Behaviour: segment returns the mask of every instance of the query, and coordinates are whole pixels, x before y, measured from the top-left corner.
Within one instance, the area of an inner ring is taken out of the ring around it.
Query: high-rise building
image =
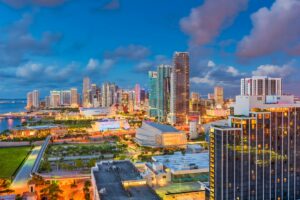
[[[32,109],[33,105],[33,97],[32,92],[28,92],[27,95],[27,104],[26,109],[28,110]]]
[[[254,76],[250,78],[242,78],[241,81],[241,95],[250,96],[270,95],[282,95],[282,79],[280,78],[274,78],[263,76]]]
[[[149,71],[148,75],[149,83],[149,116],[152,117],[156,117],[157,115],[157,107],[156,109],[157,103],[157,72],[155,71]]]
[[[26,109],[29,110],[33,108],[35,108],[36,109],[40,107],[40,97],[39,92],[38,90],[34,90],[32,91],[27,93],[27,102]]]
[[[190,90],[189,73],[190,69],[189,58],[189,54],[186,52],[176,52],[174,53],[173,62],[173,67],[171,79],[171,85],[173,85],[171,90],[171,103],[174,105],[171,105],[172,110],[171,108],[169,119],[171,124],[177,123],[181,124],[186,122],[186,118],[189,112],[189,96]]]
[[[224,102],[223,87],[219,86],[215,86],[217,87],[214,87],[214,96],[215,104],[218,105],[223,105]]]
[[[168,113],[170,112],[170,84],[171,78],[170,80],[171,70],[171,66],[167,65],[159,65],[157,69],[157,85],[156,83],[157,90],[156,88],[157,94],[157,106],[156,104],[157,112],[157,116],[159,121],[166,121]]]
[[[74,107],[78,107],[79,105],[78,97],[78,93],[77,88],[71,88],[70,93],[71,91],[71,106]]]
[[[40,95],[38,90],[34,90],[32,93],[32,99],[33,107],[35,108],[39,108],[40,106]]]
[[[65,106],[70,106],[71,104],[71,91],[69,90],[63,90],[61,91],[60,100],[60,105]]]
[[[221,125],[212,125],[210,132],[210,195],[209,199],[241,199],[300,199],[300,152],[299,148],[300,140],[300,104],[294,102],[294,96],[279,95],[273,98],[273,96],[256,96],[256,91],[253,96],[248,96],[242,95],[236,97],[236,101],[233,106],[233,112],[229,119],[227,124]]]
[[[45,107],[48,108],[50,107],[50,96],[46,96],[45,99]]]
[[[138,108],[140,106],[141,98],[141,94],[140,96],[141,92],[141,89],[139,84],[136,84],[135,87],[134,91],[135,89],[135,104]]]
[[[117,86],[114,84],[108,83],[104,83],[102,86],[102,107],[109,107],[113,105],[117,100],[117,94],[116,96]]]
[[[52,90],[54,91],[50,91],[50,107],[55,108],[60,106],[61,102],[61,93],[60,91]]]
[[[83,80],[83,86],[82,97],[82,101],[83,107],[90,107],[91,103],[90,102],[90,87],[91,89],[90,79],[87,77],[86,76]]]

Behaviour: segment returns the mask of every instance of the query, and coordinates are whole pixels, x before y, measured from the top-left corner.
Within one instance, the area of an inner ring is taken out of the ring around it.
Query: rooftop
[[[163,132],[179,132],[179,130],[178,130],[174,127],[169,125],[161,124],[153,122],[142,122],[145,123]]]
[[[184,155],[180,152],[177,152],[172,155],[168,155],[154,156],[152,158],[155,162],[159,162],[163,164],[166,167],[170,169],[174,173],[180,173],[180,171],[191,171],[193,170],[199,172],[208,172],[209,168],[209,153],[206,152],[202,153],[188,153]]]
[[[106,162],[102,162],[96,165],[99,170],[93,171],[97,186],[98,190],[104,190],[104,192],[99,192],[101,200],[117,200],[122,199],[141,200],[139,199],[148,200],[154,200],[158,199],[158,198],[154,191],[152,191],[150,187],[145,184],[140,185],[136,186],[133,186],[126,188],[123,186],[122,181],[128,181],[143,180],[138,171],[133,164],[129,161],[110,161]]]

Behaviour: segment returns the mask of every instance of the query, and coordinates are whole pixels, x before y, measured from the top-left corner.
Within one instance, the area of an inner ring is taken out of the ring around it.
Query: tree
[[[41,190],[41,195],[42,197],[46,197],[47,199],[48,200],[56,200],[60,198],[62,193],[64,192],[60,189],[60,188],[58,184],[54,183],[51,183],[51,184]]]
[[[91,182],[89,180],[85,181],[85,182],[83,190],[85,198],[85,200],[90,200],[91,199],[90,196],[90,189],[89,189],[91,185]]]
[[[83,167],[84,165],[83,161],[79,159],[78,158],[75,162],[75,164],[76,168],[80,168],[79,169]]]
[[[28,182],[33,183],[37,186],[45,185],[45,181],[43,177],[39,175],[35,174],[33,174],[31,180]]]

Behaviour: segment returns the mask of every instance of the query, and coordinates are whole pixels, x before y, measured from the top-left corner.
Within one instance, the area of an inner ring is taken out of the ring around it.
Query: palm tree
[[[58,184],[54,183],[51,183],[51,184],[41,190],[41,195],[42,197],[46,197],[47,200],[56,200],[60,198],[62,193],[64,192],[60,189],[60,188]]]

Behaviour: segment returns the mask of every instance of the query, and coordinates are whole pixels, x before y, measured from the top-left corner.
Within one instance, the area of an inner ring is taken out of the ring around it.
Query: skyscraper
[[[32,99],[33,107],[35,108],[39,108],[40,104],[40,95],[38,90],[34,90],[32,93]]]
[[[33,97],[32,92],[28,92],[27,95],[27,104],[26,109],[28,110],[32,109],[33,105]]]
[[[274,98],[269,99],[268,96],[246,96],[242,95],[236,97],[236,101],[233,107],[233,113],[229,118],[228,123],[223,125],[212,125],[210,133],[210,199],[268,199],[300,199],[300,153],[299,149],[300,139],[300,104],[294,102],[294,96],[290,95],[279,95]]]
[[[157,107],[158,120],[161,121],[166,121],[167,115],[170,111],[170,84],[171,78],[170,80],[171,70],[171,66],[167,65],[159,65],[157,69],[157,81],[156,88],[157,86],[156,92],[157,90],[157,102],[156,109]]]
[[[282,95],[282,79],[280,78],[274,78],[263,76],[254,76],[250,78],[242,78],[241,81],[241,95],[249,96],[250,95],[254,96],[267,95]]]
[[[157,103],[157,72],[155,71],[150,71],[148,72],[149,86],[149,116],[152,117],[156,117],[157,115],[157,107],[156,109]]]
[[[84,107],[89,107],[90,105],[90,87],[91,87],[90,83],[90,79],[87,77],[86,76],[83,80],[83,89],[82,94],[83,100],[82,98],[83,106]]]
[[[189,62],[189,56],[188,52],[175,52],[173,58],[173,67],[171,79],[171,85],[173,85],[171,90],[171,106],[170,119],[172,124],[177,123],[181,124],[184,123],[189,112],[189,95],[190,91],[189,74],[190,67]]]
[[[71,91],[69,90],[63,90],[61,91],[60,100],[60,105],[65,106],[70,106],[71,104]]]
[[[50,91],[50,107],[55,108],[60,106],[61,100],[61,93],[60,91],[52,90],[54,91]]]
[[[215,86],[217,87],[214,87],[214,96],[215,104],[218,105],[223,105],[224,102],[223,87],[219,86]]]
[[[78,107],[79,106],[78,97],[78,93],[77,88],[71,88],[70,92],[71,90],[71,106],[74,107]]]
[[[141,100],[140,95],[141,91],[140,86],[139,84],[136,84],[135,87],[134,91],[135,89],[135,104],[138,108],[140,106],[140,102]]]

